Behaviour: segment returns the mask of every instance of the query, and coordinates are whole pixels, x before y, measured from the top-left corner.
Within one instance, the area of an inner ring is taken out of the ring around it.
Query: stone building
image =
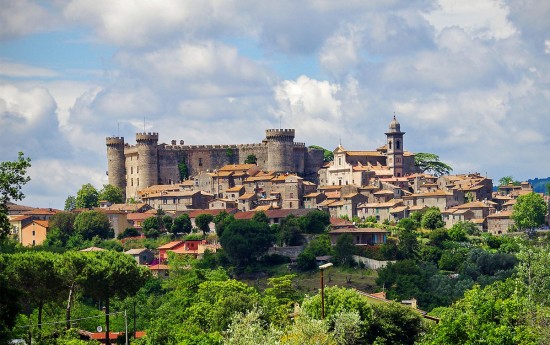
[[[400,125],[394,117],[389,126],[389,130],[386,134],[386,144],[374,151],[356,151],[346,150],[341,144],[333,151],[334,159],[331,163],[324,165],[318,172],[320,185],[345,185],[366,186],[370,184],[374,179],[388,177],[400,177],[417,172],[414,159],[414,154],[404,150],[403,137],[405,133],[400,131]]]
[[[125,191],[127,199],[137,197],[137,191],[153,185],[179,183],[181,179],[179,167],[185,166],[189,176],[195,176],[202,172],[211,172],[225,165],[243,163],[249,155],[255,155],[259,169],[281,173],[294,172],[307,179],[315,179],[318,169],[323,165],[323,150],[307,148],[304,143],[294,142],[295,134],[295,129],[268,129],[264,140],[260,143],[255,144],[225,145],[186,145],[181,141],[177,144],[176,140],[172,140],[170,145],[158,142],[158,133],[136,133],[136,145],[128,145],[122,137],[106,137],[108,165],[108,183],[121,188]]]

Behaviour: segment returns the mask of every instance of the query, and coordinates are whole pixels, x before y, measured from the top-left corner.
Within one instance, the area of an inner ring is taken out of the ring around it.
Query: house
[[[47,233],[49,229],[49,225],[48,221],[44,220],[34,220],[25,226],[21,229],[21,233],[19,238],[19,242],[24,246],[30,246],[41,245],[45,241]]]
[[[10,230],[11,235],[18,239],[19,242],[20,240],[20,233],[22,228],[26,226],[32,222],[33,218],[32,216],[22,215],[9,215],[8,217],[11,228],[11,232]]]
[[[169,266],[165,264],[156,264],[149,266],[150,272],[151,270],[152,275],[158,278],[164,279],[169,277]]]
[[[511,217],[512,211],[502,211],[490,215],[486,218],[487,224],[487,228],[488,232],[494,235],[499,235],[507,233],[515,228],[515,222]]]
[[[312,211],[313,210],[307,209],[273,209],[264,211],[269,221],[270,225],[276,224],[280,224],[281,220],[285,218],[290,215],[293,215],[297,217],[303,216]],[[244,219],[249,220],[253,218],[256,212],[254,211],[248,211],[246,212],[238,212],[234,214],[235,219]]]
[[[185,241],[173,241],[161,246],[157,248],[159,252],[159,261],[164,263],[167,259],[167,252],[171,250],[173,250],[181,246],[183,246],[184,242]]]
[[[161,209],[165,211],[175,212],[192,209],[204,209],[208,207],[208,203],[213,197],[212,195],[199,191],[163,191],[158,193],[150,193],[142,196],[142,200],[154,209]]]
[[[303,200],[304,208],[309,209],[313,209],[317,208],[318,205],[326,199],[326,195],[323,193],[317,192],[314,192],[304,195]]]
[[[136,229],[141,230],[143,226],[143,222],[148,218],[152,217],[156,215],[156,211],[154,210],[149,210],[149,211],[141,213],[128,213],[126,216],[128,222],[130,226]]]
[[[454,189],[450,191],[438,190],[430,192],[421,193],[417,193],[409,195],[403,196],[404,203],[408,206],[419,206],[436,207],[442,210],[456,206],[464,203],[464,192]]]
[[[49,221],[50,218],[57,213],[62,212],[62,211],[50,208],[36,208],[22,213],[23,215],[32,216],[34,221],[35,220],[42,220]]]
[[[130,227],[130,223],[127,218],[128,213],[124,211],[113,210],[105,208],[96,208],[94,209],[106,215],[108,219],[112,229],[113,229],[115,238],[120,234],[127,228]]]
[[[368,203],[362,204],[357,207],[357,215],[360,219],[364,220],[370,217],[376,217],[377,222],[390,221],[398,221],[400,216],[405,216],[408,209],[408,207],[403,205],[403,201],[398,199],[393,199],[386,202]]]
[[[333,229],[329,233],[332,245],[336,245],[339,237],[345,234],[349,234],[353,237],[354,244],[359,245],[380,245],[386,243],[387,235],[390,233],[385,230],[377,228],[366,228],[349,227],[345,228]]]
[[[228,199],[214,199],[209,201],[208,208],[211,209],[232,209],[237,208],[237,201]]]
[[[148,265],[153,261],[155,256],[153,252],[149,249],[145,248],[140,248],[136,249],[131,249],[125,252],[124,253],[133,257],[139,265]]]
[[[115,211],[119,211],[128,213],[137,212],[141,213],[149,210],[152,209],[148,204],[144,203],[135,203],[133,204],[113,204],[107,207],[110,210]]]

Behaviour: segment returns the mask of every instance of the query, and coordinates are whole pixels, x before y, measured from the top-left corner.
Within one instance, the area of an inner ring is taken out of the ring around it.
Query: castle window
[[[400,142],[398,139],[396,142],[396,149],[398,149],[399,151],[400,147]]]
[[[197,165],[202,166],[203,165],[202,160],[202,158],[199,158],[199,164]]]
[[[390,140],[388,144],[390,151],[392,148],[392,143]]]
[[[131,186],[133,186],[134,185],[133,180],[133,178],[131,178]]]
[[[137,186],[139,186],[139,178],[137,178]]]
[[[133,167],[131,167],[131,174],[133,174]]]

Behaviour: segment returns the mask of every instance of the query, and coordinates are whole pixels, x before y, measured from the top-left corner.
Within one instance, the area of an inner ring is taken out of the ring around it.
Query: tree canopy
[[[440,161],[440,159],[438,155],[430,153],[415,153],[415,164],[421,172],[431,173],[436,176],[448,175],[452,171],[452,167],[445,163]]]
[[[537,228],[544,224],[546,214],[547,214],[549,206],[539,194],[531,192],[531,193],[519,196],[514,204],[511,218],[515,221],[517,228],[521,230]]]
[[[310,145],[309,148],[322,150],[323,152],[324,162],[330,162],[334,160],[334,153],[331,151],[319,146],[314,145]]]
[[[267,224],[258,222],[251,220],[236,220],[227,225],[220,238],[220,242],[229,259],[238,266],[246,264],[264,254],[274,241],[274,237],[271,232]]]
[[[77,193],[76,200],[76,208],[91,208],[99,206],[99,193],[96,188],[92,185],[88,183],[89,184],[84,184],[81,188]]]
[[[117,204],[124,203],[124,194],[122,189],[118,187],[109,184],[105,184],[99,193],[99,200],[106,201],[107,201],[113,204]]]
[[[90,240],[96,236],[103,239],[111,238],[115,235],[111,227],[108,217],[104,213],[94,210],[89,211],[84,211],[77,215],[74,222],[74,228],[75,232],[79,235],[85,240]]]
[[[22,188],[26,183],[30,181],[30,177],[26,176],[27,170],[30,166],[30,158],[25,158],[23,153],[19,151],[17,160],[13,161],[5,161],[0,163],[0,240],[8,236],[11,227],[7,216],[8,212],[7,203],[13,200],[20,200],[24,198]]]

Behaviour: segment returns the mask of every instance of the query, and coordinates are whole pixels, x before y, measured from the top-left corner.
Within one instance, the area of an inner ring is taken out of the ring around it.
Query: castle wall
[[[187,154],[187,162],[190,176],[194,176],[204,171],[213,171],[225,165],[236,163],[239,156],[236,145],[191,145],[183,147]]]
[[[174,149],[172,148],[168,149],[164,146],[159,146],[159,155],[158,159],[159,169],[159,179],[161,184],[169,184],[178,183],[181,181],[180,174],[178,166],[180,162],[187,162],[187,153],[180,149]]]
[[[324,151],[320,149],[307,148],[307,150],[304,154],[304,178],[312,180],[317,180],[317,173],[321,168],[324,163]]]
[[[158,146],[158,133],[139,133],[136,135],[138,158],[138,178],[137,183],[138,190],[149,186],[159,184]]]
[[[268,161],[267,146],[262,143],[258,144],[238,145],[239,152],[238,153],[238,162],[242,164],[246,159],[250,155],[254,155],[257,159],[257,164],[260,170],[267,170]]]

